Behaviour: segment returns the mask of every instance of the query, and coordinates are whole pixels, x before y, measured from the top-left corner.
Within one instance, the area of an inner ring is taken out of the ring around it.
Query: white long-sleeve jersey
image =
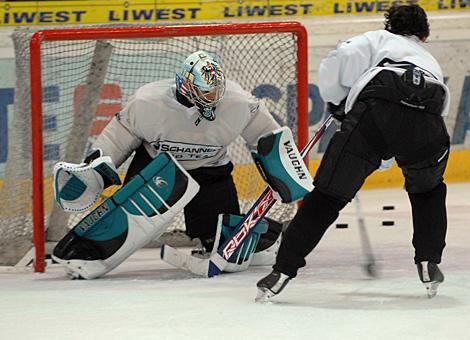
[[[103,154],[111,157],[117,168],[126,160],[142,142],[150,156],[155,157],[158,153],[168,151],[176,158],[185,169],[189,170],[201,167],[221,166],[229,162],[227,150],[228,145],[241,135],[249,145],[255,145],[259,137],[264,134],[279,128],[279,126],[263,103],[245,91],[235,82],[227,81],[225,95],[217,105],[215,121],[209,121],[200,117],[196,107],[188,108],[177,101],[175,95],[176,87],[173,79],[167,79],[147,84],[137,90],[125,106],[110,122],[98,137],[92,147],[101,149]]]
[[[349,112],[361,91],[380,71],[385,69],[393,71],[400,75],[405,72],[404,66],[414,65],[424,72],[426,81],[437,83],[443,87],[446,92],[446,96],[441,116],[447,116],[449,108],[449,91],[443,80],[442,70],[433,56],[423,47],[423,43],[416,36],[404,36],[391,33],[385,30],[376,30],[359,35],[339,44],[321,63],[319,70],[319,86],[320,94],[325,102],[331,102],[338,105],[347,96],[345,111]]]

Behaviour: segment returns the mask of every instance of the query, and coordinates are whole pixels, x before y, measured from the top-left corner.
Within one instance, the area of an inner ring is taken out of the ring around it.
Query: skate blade
[[[428,298],[430,299],[436,296],[437,294],[439,283],[440,282],[428,282],[423,284],[425,285]]]
[[[255,302],[258,303],[265,303],[269,302],[272,297],[276,295],[270,290],[266,288],[258,288],[258,292],[256,297],[255,298]]]

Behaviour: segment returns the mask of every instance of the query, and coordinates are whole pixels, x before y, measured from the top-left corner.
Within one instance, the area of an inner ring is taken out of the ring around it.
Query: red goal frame
[[[43,183],[43,160],[44,152],[42,124],[43,120],[42,105],[41,50],[41,43],[47,41],[72,40],[90,40],[142,38],[226,35],[258,34],[269,33],[291,33],[297,36],[297,56],[298,60],[297,73],[297,130],[298,146],[300,150],[306,145],[308,138],[308,37],[306,29],[300,22],[263,22],[261,23],[224,24],[160,26],[148,27],[94,28],[89,28],[54,30],[44,30],[36,32],[30,40],[30,73],[31,95],[32,147],[32,195],[33,241],[35,249],[34,272],[45,272],[45,239]]]

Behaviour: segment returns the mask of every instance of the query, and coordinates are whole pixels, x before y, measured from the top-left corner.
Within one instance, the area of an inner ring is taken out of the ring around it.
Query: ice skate
[[[288,283],[290,279],[288,276],[277,271],[272,271],[270,274],[262,279],[257,283],[258,293],[254,301],[262,303],[266,302],[272,297],[280,293]]]
[[[444,275],[440,270],[437,264],[426,261],[424,261],[417,264],[418,273],[420,279],[425,285],[428,298],[433,298],[437,293],[438,287],[444,280]]]

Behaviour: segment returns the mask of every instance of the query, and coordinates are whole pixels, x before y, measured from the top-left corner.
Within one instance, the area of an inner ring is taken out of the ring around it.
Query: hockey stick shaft
[[[223,259],[228,260],[249,234],[250,230],[257,224],[260,219],[264,217],[272,206],[277,201],[274,197],[272,189],[268,186],[257,200],[249,211],[235,229],[231,237],[227,239],[217,252]],[[300,153],[301,157],[304,158],[318,141],[333,120],[333,116],[329,115],[307,144]]]
[[[355,209],[356,207],[356,213],[358,221],[359,229],[361,243],[361,247],[366,261],[365,265],[365,269],[370,276],[376,276],[375,265],[376,267],[376,260],[373,252],[368,233],[366,227],[360,199],[358,192],[354,199]]]

